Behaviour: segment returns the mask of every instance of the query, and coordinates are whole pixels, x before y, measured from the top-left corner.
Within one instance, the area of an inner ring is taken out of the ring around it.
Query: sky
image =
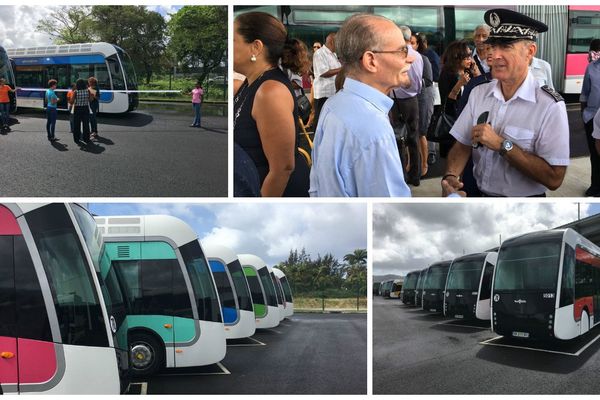
[[[330,252],[341,262],[345,254],[351,253],[358,248],[367,249],[367,206],[362,203],[339,204],[305,203],[251,203],[246,202],[238,204],[142,203],[88,203],[88,208],[94,215],[138,215],[163,214],[175,216],[187,222],[197,233],[202,243],[219,244],[230,248],[237,254],[249,253],[257,255],[270,265],[275,265],[287,258],[291,249],[305,249],[313,258]]]
[[[461,255],[479,252],[498,246],[501,241],[520,234],[553,228],[577,220],[578,214],[577,203],[558,202],[548,203],[527,203],[496,202],[492,203],[443,203],[373,204],[373,267],[374,275],[394,274],[403,276],[410,271],[424,268],[435,262],[454,258]],[[600,213],[600,204],[590,204],[580,203],[580,218]]]
[[[58,6],[48,6],[48,7],[36,5],[28,6],[0,6],[0,39],[0,44],[5,48],[34,47],[53,45],[50,35],[38,32],[35,29],[39,20],[47,18]],[[149,5],[145,6],[150,10],[158,12],[169,20],[168,14],[173,14],[182,6],[170,5]]]

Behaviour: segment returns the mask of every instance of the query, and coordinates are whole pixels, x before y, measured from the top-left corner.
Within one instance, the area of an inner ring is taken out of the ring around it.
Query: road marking
[[[442,325],[453,326],[478,329],[484,330],[488,330],[492,328],[488,327],[474,326],[457,324],[445,322],[440,322],[435,325]]]
[[[128,388],[126,392],[127,393],[131,390],[131,386],[134,385],[139,385],[140,387],[140,395],[147,395],[147,382],[137,382],[135,383],[130,383]]]
[[[282,332],[280,331],[278,331],[274,329],[268,329],[268,331],[277,333],[278,334],[282,334]]]
[[[228,369],[223,366],[224,365],[219,362],[215,364],[220,370],[221,368],[221,372],[209,372],[203,373],[199,372],[195,373],[191,372],[192,373],[177,373],[163,374],[157,375],[160,376],[201,376],[222,375],[230,375],[231,373]]]
[[[530,350],[535,351],[550,353],[572,356],[577,357],[590,346],[600,338],[600,333],[592,340],[585,345],[576,352],[574,353],[564,352],[552,350],[532,348],[531,347],[511,345],[504,344],[490,343],[492,341],[503,337],[504,336],[499,336],[479,343],[482,345],[488,345],[513,348]]]
[[[253,341],[257,343],[251,344],[253,343],[247,344],[233,344],[229,345],[228,343],[227,347],[247,347],[262,346],[266,346],[267,344],[260,341],[251,337],[246,338]]]

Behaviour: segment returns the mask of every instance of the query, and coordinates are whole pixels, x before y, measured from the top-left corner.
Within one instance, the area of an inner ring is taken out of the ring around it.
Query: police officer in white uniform
[[[450,132],[458,140],[448,155],[447,170],[443,179],[457,190],[462,187],[460,176],[472,151],[474,164],[474,177],[483,196],[498,197],[544,197],[547,189],[555,190],[562,184],[569,161],[569,129],[565,104],[559,94],[547,87],[540,88],[528,67],[537,49],[535,41],[538,33],[547,31],[547,25],[517,12],[503,9],[492,9],[485,13],[484,20],[492,28],[487,43],[492,44],[493,56],[492,67],[494,79],[489,83],[480,85],[471,92],[468,103]]]

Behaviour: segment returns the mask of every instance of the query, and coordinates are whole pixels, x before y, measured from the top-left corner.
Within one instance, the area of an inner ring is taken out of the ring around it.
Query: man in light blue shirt
[[[347,19],[338,33],[336,49],[347,74],[343,89],[327,100],[322,110],[317,127],[312,154],[313,165],[310,176],[310,196],[315,197],[385,197],[396,196],[409,197],[411,193],[404,180],[403,171],[393,130],[389,122],[388,113],[394,102],[387,95],[391,89],[408,83],[408,72],[410,65],[407,61],[408,48],[398,27],[387,18],[366,14],[358,14]]]

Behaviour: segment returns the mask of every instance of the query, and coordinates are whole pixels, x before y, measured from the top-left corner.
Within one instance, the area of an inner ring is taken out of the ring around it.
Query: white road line
[[[222,370],[224,374],[230,375],[231,373],[226,367],[219,362],[217,364]]]
[[[444,322],[440,322],[440,323],[435,324],[438,325],[455,326],[460,327],[470,328],[486,330],[490,330],[492,328],[488,327],[474,326],[457,324]]]
[[[503,344],[491,343],[490,342],[497,339],[502,338],[502,336],[499,336],[479,343],[483,345],[488,345],[513,348],[530,350],[535,351],[564,355],[573,356],[577,357],[586,349],[592,344],[600,338],[600,334],[589,342],[575,353],[564,352],[552,350],[532,348],[531,347],[510,345]]]
[[[222,375],[229,375],[232,373],[224,367],[220,362],[219,362],[215,364],[220,368],[222,372],[206,373],[185,373],[163,374],[158,375],[160,376],[201,376]]]
[[[267,344],[260,341],[251,337],[246,338],[255,342],[254,344],[228,344],[227,347],[247,347],[262,346],[266,346]]]
[[[147,382],[143,382],[141,385],[140,394],[143,395],[147,395],[147,384],[148,386]]]

